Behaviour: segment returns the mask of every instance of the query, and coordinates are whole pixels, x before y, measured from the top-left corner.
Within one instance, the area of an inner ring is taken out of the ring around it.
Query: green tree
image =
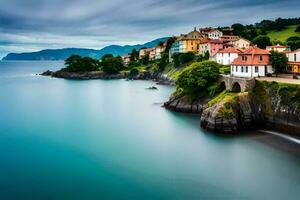
[[[299,24],[296,28],[295,32],[300,32],[300,26]]]
[[[184,53],[179,56],[180,65],[181,64],[185,64],[190,62],[194,60],[195,56],[196,55],[192,52],[186,52],[188,53]]]
[[[139,73],[139,72],[138,68],[134,68],[130,70],[130,76],[132,77],[136,77]]]
[[[179,67],[180,66],[180,62],[179,57],[181,54],[182,53],[174,53],[172,56],[172,57],[174,64],[175,67]]]
[[[169,57],[168,53],[162,53],[161,58],[160,60],[159,58],[158,64],[158,68],[160,69],[157,69],[161,72],[164,70],[167,65],[169,61],[169,59],[168,61]]]
[[[66,66],[65,70],[71,72],[82,72],[95,71],[99,69],[99,62],[96,60],[89,57],[83,57],[83,58],[77,55],[73,55],[71,56],[65,60],[65,64]]]
[[[209,51],[206,51],[204,55],[204,60],[209,60],[210,56]]]
[[[287,39],[287,45],[290,46],[290,47],[292,51],[296,50],[300,48],[300,37],[296,36],[292,36],[294,37],[291,37]]]
[[[218,80],[219,76],[219,66],[220,65],[215,62],[211,61],[206,61],[202,62],[196,62],[192,64],[188,67],[184,69],[178,77],[176,84],[178,90],[182,90],[184,94],[188,96],[191,100],[195,100],[209,94],[209,87],[211,86]]]
[[[119,57],[109,57],[103,60],[101,66],[102,64],[102,68],[103,72],[107,73],[108,74],[116,74],[120,72],[120,71],[124,69],[124,66],[121,58]]]
[[[102,56],[101,59],[103,61],[108,58],[112,58],[115,57],[111,54],[106,54]]]
[[[65,60],[65,65],[69,66],[72,65],[79,63],[82,58],[81,56],[77,55],[72,55]]]
[[[141,61],[141,62],[143,65],[147,65],[149,62],[149,55],[144,55],[146,56],[142,56]]]
[[[255,44],[260,48],[265,49],[266,47],[267,46],[272,45],[270,38],[267,36],[262,35],[258,36],[253,39],[253,43]]]
[[[139,52],[134,48],[131,53],[130,56],[131,54],[130,61],[137,61],[139,57]]]
[[[285,72],[287,65],[288,59],[284,53],[281,53],[277,51],[272,51],[271,54],[270,58],[270,62],[274,69],[276,74],[283,72]]]

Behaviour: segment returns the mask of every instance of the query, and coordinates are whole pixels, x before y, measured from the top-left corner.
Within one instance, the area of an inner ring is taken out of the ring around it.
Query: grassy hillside
[[[277,40],[282,41],[280,42],[285,42],[287,38],[294,36],[299,36],[300,38],[300,32],[295,32],[295,30],[297,26],[295,25],[291,26],[289,26],[285,29],[281,31],[272,31],[268,32],[268,36],[270,37],[272,41]]]

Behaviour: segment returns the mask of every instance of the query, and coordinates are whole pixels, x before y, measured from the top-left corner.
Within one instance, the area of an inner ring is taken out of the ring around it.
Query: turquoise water
[[[199,117],[169,112],[161,107],[161,103],[168,99],[174,88],[165,86],[158,86],[158,91],[144,89],[154,84],[146,81],[104,80],[73,81],[32,75],[50,69],[57,69],[62,66],[62,62],[0,62],[0,199],[134,199],[300,199],[300,146],[269,135],[255,133],[234,137],[223,137],[207,133],[199,128]]]

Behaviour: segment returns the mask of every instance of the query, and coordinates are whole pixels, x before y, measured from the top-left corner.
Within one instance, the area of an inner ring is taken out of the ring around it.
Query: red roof
[[[267,50],[258,48],[259,47],[249,47],[249,48],[245,50],[242,54],[247,55],[245,54],[250,55],[268,55],[272,54]]]
[[[219,53],[241,53],[244,51],[238,48],[232,47],[230,47],[225,49],[219,50],[218,54]]]
[[[222,44],[223,42],[223,40],[219,39],[213,39],[215,40],[211,39],[205,38],[201,41],[201,44],[209,43]]]
[[[239,54],[238,58],[235,59],[232,63],[232,65],[269,65],[269,55],[270,55],[269,51],[255,47],[251,47],[247,49],[244,52],[240,53]],[[246,61],[242,60],[242,56],[243,58],[244,56],[248,57]],[[263,59],[261,61],[260,59],[261,55]]]

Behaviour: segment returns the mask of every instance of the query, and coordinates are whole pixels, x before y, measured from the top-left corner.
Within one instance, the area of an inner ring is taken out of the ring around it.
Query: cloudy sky
[[[300,4],[300,0],[0,0],[0,58],[9,52],[27,52],[50,48],[76,47],[91,48],[99,49],[107,45],[114,44],[130,44],[143,43],[158,38],[178,34],[182,32],[187,32],[195,27],[206,26],[223,26],[238,22],[246,24],[256,22],[262,19],[274,19],[278,17],[299,17]]]

